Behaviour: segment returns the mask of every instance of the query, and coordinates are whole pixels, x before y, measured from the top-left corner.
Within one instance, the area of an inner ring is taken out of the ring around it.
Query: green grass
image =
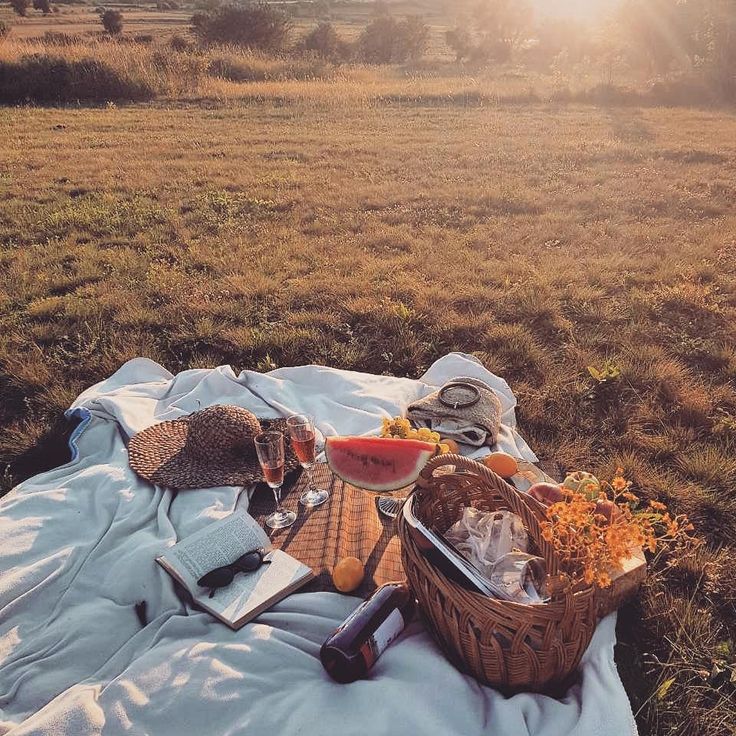
[[[661,499],[690,514],[708,545],[698,558],[664,566],[620,617],[618,660],[643,734],[734,734],[735,688],[718,670],[735,664],[736,422],[736,214],[736,119],[730,113],[671,108],[464,104],[449,98],[372,99],[315,81],[290,90],[263,85],[251,104],[140,106],[94,109],[0,108],[0,468],[1,489],[57,461],[47,449],[63,447],[60,415],[79,391],[138,354],[155,358],[171,370],[230,363],[238,370],[317,362],[352,369],[416,376],[450,349],[471,352],[509,381],[519,400],[520,428],[537,452],[569,469],[585,468],[606,477],[620,464],[643,496]],[[586,366],[601,367],[607,359],[621,368],[621,379],[609,389],[596,391]]]

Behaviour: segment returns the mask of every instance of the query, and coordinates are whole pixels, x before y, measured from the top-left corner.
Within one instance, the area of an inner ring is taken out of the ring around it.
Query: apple
[[[622,513],[616,504],[609,500],[598,500],[594,510],[594,514],[598,514],[604,516],[608,524],[610,524]]]
[[[588,472],[580,471],[576,471],[566,477],[563,483],[563,487],[571,491],[583,493],[591,501],[597,499],[600,491],[600,483],[597,478]]]
[[[546,505],[550,505],[557,502],[562,501],[564,497],[560,485],[547,482],[539,482],[534,484],[528,489],[528,493],[536,500]]]

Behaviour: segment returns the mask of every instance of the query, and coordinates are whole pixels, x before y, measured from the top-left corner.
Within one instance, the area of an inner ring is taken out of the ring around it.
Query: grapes
[[[409,439],[414,439],[426,442],[440,443],[440,435],[426,427],[418,429],[413,428],[409,420],[402,417],[396,417],[392,419],[384,418],[383,417],[381,435],[383,437]]]

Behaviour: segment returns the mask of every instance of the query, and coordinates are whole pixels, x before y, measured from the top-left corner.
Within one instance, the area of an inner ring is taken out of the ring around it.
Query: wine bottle
[[[380,587],[352,613],[324,642],[320,651],[321,662],[330,676],[338,682],[347,683],[365,677],[377,659],[412,619],[415,608],[414,598],[406,583],[392,582]]]

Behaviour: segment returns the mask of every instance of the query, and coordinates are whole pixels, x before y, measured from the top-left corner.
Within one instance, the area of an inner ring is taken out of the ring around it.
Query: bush
[[[178,52],[187,52],[193,48],[192,42],[185,37],[176,33],[169,41],[169,45],[172,50]]]
[[[363,31],[358,42],[361,57],[365,62],[377,64],[397,63],[420,59],[426,49],[429,34],[429,30],[420,17],[414,16],[407,17],[403,22],[397,22],[393,17],[383,15],[374,19]]]
[[[133,36],[133,40],[134,42],[142,44],[151,44],[154,40],[154,36],[151,34],[141,34]]]
[[[456,54],[456,61],[460,62],[469,57],[473,49],[473,42],[471,33],[466,29],[461,27],[457,27],[446,31],[445,36],[446,45]]]
[[[70,34],[64,32],[46,31],[44,35],[44,42],[46,45],[59,46],[65,46],[77,44],[83,42],[82,36]]]
[[[102,24],[106,32],[111,35],[119,35],[123,29],[123,16],[120,11],[112,10],[106,10],[101,17]]]
[[[4,39],[10,34],[11,28],[9,24],[4,21],[0,20],[0,40]]]
[[[33,0],[33,9],[43,11],[41,12],[45,15],[49,14],[53,11],[51,9],[50,0]]]
[[[192,32],[205,44],[226,43],[252,48],[270,51],[279,51],[285,46],[288,35],[289,25],[287,17],[280,11],[266,4],[259,4],[247,6],[230,5],[221,7],[207,13],[196,13],[192,18]]]
[[[120,72],[97,60],[89,59],[73,61],[57,56],[34,54],[21,56],[18,61],[0,61],[0,102],[9,103],[35,102],[40,103],[64,103],[80,101],[94,102],[117,101],[142,101],[152,99],[156,92],[144,82],[126,77]]]
[[[304,80],[329,77],[332,72],[332,67],[320,59],[291,58],[268,58],[254,54],[250,55],[224,52],[210,59],[206,72],[211,76],[234,82],[278,81],[289,80]]]
[[[27,15],[27,11],[29,6],[29,0],[10,0],[10,4],[17,15],[24,17]]]
[[[350,55],[350,47],[348,43],[341,38],[331,23],[327,22],[321,23],[303,38],[300,45],[304,50],[312,52],[324,58],[334,61],[344,61],[348,59]]]

